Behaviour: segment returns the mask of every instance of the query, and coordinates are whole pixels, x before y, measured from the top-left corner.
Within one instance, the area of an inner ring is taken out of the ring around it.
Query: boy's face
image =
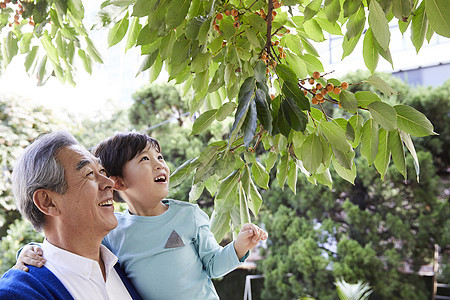
[[[168,195],[169,189],[169,179],[170,171],[161,153],[157,152],[155,148],[148,144],[145,149],[135,157],[126,163],[123,168],[123,181],[127,189],[127,193],[134,195],[133,199],[138,199],[142,201],[146,201],[150,200],[160,201]]]

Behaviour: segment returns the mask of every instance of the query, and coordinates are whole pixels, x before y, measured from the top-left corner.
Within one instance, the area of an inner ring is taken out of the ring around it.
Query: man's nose
[[[114,187],[115,182],[110,178],[104,175],[99,173],[100,179],[100,186],[101,190],[110,189],[113,187]]]

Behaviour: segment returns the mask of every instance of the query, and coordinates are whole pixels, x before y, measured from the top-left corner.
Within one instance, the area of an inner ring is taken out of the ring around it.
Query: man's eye
[[[89,173],[88,172],[86,176],[90,176],[94,174],[94,173],[95,172],[91,171]]]
[[[104,169],[102,169],[98,172],[101,174],[107,177],[109,177],[106,170]]]

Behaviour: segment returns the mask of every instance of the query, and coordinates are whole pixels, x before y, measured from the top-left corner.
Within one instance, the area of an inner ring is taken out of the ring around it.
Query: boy
[[[252,224],[244,224],[236,240],[223,248],[218,245],[209,229],[209,218],[197,205],[175,200],[164,200],[169,191],[169,170],[162,155],[159,143],[148,135],[139,133],[120,133],[99,144],[94,153],[99,159],[110,177],[115,183],[114,188],[129,206],[125,213],[116,213],[119,225],[106,236],[103,242],[118,258],[128,277],[144,299],[219,299],[210,278],[223,276],[237,267],[247,256],[250,249],[254,248],[259,241],[267,239],[267,233]]]

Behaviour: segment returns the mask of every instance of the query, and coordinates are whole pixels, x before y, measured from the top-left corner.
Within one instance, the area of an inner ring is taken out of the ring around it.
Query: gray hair
[[[17,161],[13,171],[12,178],[13,191],[17,206],[22,215],[26,217],[32,224],[37,231],[42,231],[45,223],[45,216],[34,203],[33,198],[34,192],[39,189],[47,189],[63,195],[67,189],[67,183],[64,174],[64,168],[56,159],[57,152],[62,148],[73,145],[78,145],[77,140],[69,133],[65,131],[55,131],[41,136],[26,148],[24,152]]]

